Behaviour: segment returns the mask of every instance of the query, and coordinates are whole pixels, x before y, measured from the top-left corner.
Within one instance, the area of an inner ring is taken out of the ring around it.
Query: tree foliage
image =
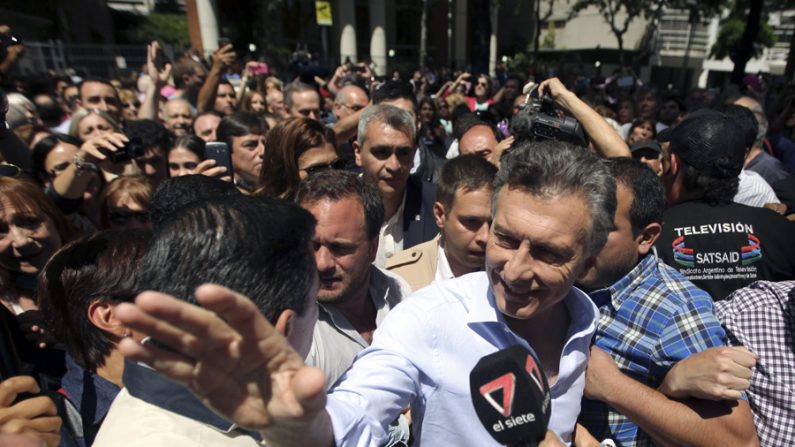
[[[746,21],[738,17],[730,16],[721,21],[719,33],[715,43],[712,47],[709,56],[718,59],[722,59],[729,56],[733,46],[739,42],[743,35],[746,25]],[[764,47],[770,47],[774,45],[776,40],[773,28],[768,24],[766,20],[760,22],[760,29],[753,46],[753,57],[760,57]]]

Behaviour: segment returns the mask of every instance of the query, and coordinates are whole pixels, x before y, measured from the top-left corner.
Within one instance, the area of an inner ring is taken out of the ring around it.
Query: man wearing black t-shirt
[[[731,202],[737,190],[745,152],[744,139],[739,127],[723,113],[707,110],[694,113],[674,128],[660,132],[659,141],[670,141],[671,171],[663,178],[667,191],[668,208],[663,216],[663,232],[656,244],[659,256],[698,286],[710,293],[714,300],[722,300],[733,291],[758,280],[782,281],[795,278],[795,225],[782,216],[768,209],[750,207]]]

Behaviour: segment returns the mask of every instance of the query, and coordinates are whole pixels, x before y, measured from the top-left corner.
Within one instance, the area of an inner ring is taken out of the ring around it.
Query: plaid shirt
[[[726,345],[726,335],[714,313],[711,296],[695,286],[675,270],[663,263],[654,252],[645,257],[635,268],[609,288],[596,291],[589,294],[601,312],[600,320],[594,340],[596,345],[610,354],[621,371],[636,380],[652,388],[658,387],[671,367],[679,361],[707,348]],[[579,421],[598,439],[612,438],[620,446],[638,446],[653,445],[652,439],[625,416],[601,402],[584,399]]]
[[[733,293],[724,301],[716,303],[716,313],[726,329],[732,344],[742,345],[759,355],[747,394],[760,442],[764,446],[795,446],[795,353],[793,349],[795,345],[795,281],[773,282],[759,281]]]

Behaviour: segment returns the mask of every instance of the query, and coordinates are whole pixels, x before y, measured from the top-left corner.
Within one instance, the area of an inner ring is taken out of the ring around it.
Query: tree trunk
[[[750,4],[750,9],[744,32],[740,41],[735,44],[732,54],[734,57],[731,58],[735,65],[732,73],[731,80],[735,84],[740,85],[744,76],[747,63],[751,58],[753,54],[753,45],[759,32],[762,9],[762,1],[752,1]]]
[[[427,22],[428,0],[422,0],[422,6],[421,21],[420,25],[421,29],[420,35],[419,56],[419,65],[420,69],[425,68],[425,63],[427,56]]]
[[[542,0],[534,0],[533,30],[533,64],[536,64],[538,57],[539,50],[540,30],[541,23],[540,18],[540,4]]]
[[[623,34],[616,34],[616,36],[618,44],[620,69],[621,69],[622,73],[625,67],[625,58],[623,40]]]

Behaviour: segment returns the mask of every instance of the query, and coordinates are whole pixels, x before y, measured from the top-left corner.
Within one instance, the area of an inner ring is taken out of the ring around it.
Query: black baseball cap
[[[653,140],[641,140],[637,141],[630,146],[630,152],[634,153],[641,150],[649,150],[654,152],[658,154],[662,152],[661,147],[659,143]]]
[[[725,114],[709,109],[701,109],[689,115],[676,126],[665,129],[658,134],[657,140],[661,142],[670,142],[669,152],[677,154],[683,161],[704,173],[716,178],[728,178],[737,177],[742,169],[746,150],[744,134],[737,124]]]

